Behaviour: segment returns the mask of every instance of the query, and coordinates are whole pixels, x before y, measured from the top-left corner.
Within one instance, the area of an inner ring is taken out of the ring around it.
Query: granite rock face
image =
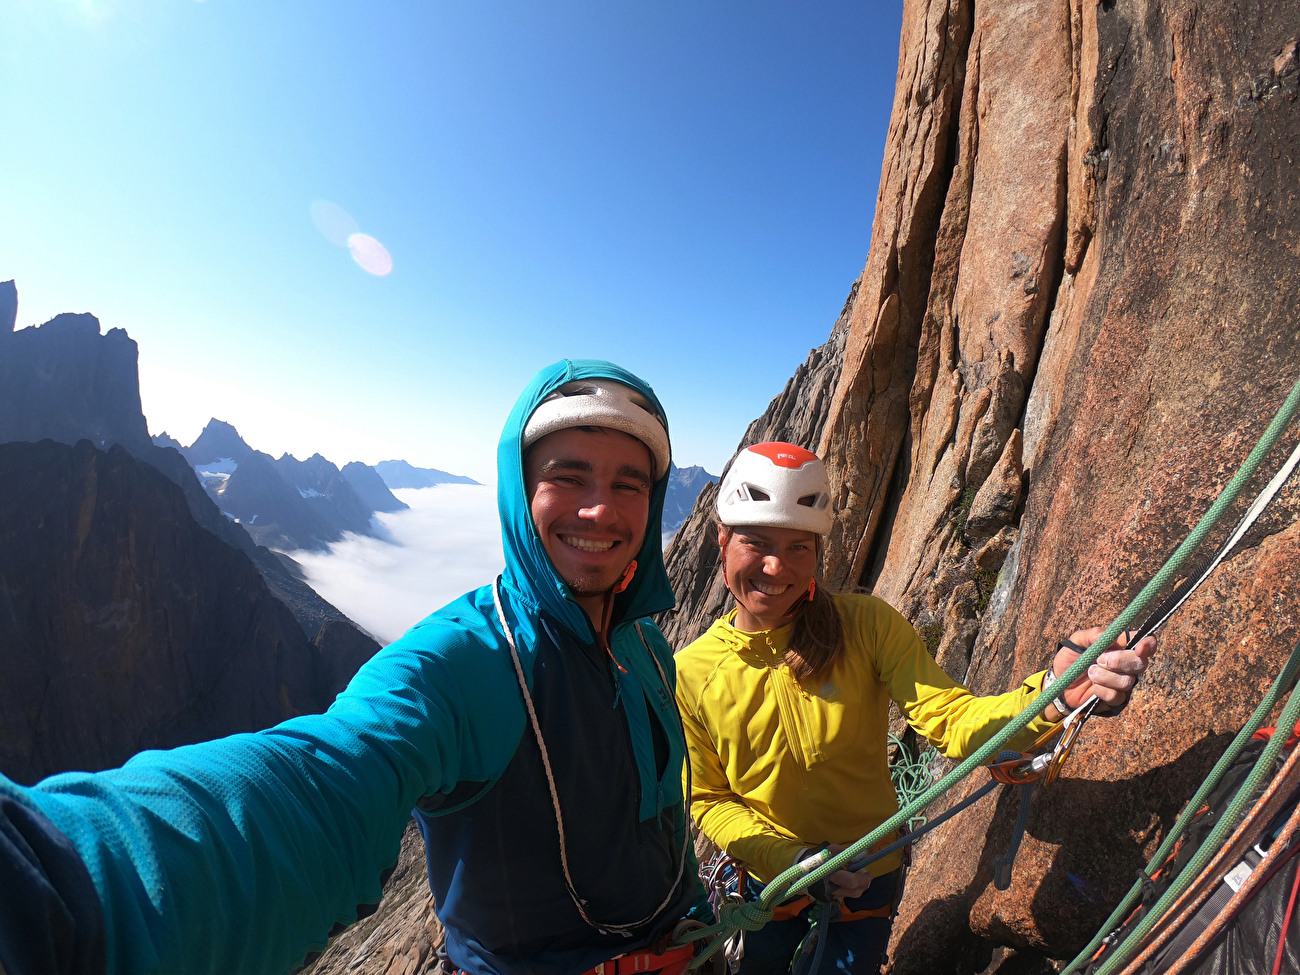
[[[1123,3],[907,0],[897,86],[870,254],[848,314],[842,362],[815,440],[831,471],[839,518],[826,554],[826,580],[841,589],[867,585],[913,620],[945,669],[980,693],[1001,693],[1047,664],[1057,640],[1084,623],[1108,623],[1142,587],[1223,488],[1300,373],[1300,281],[1294,273],[1300,245],[1298,58],[1295,19],[1275,4]],[[1005,849],[1015,817],[1013,799],[987,800],[922,841],[893,935],[894,973],[1044,972],[1082,947],[1110,911],[1300,636],[1300,487],[1293,481],[1239,550],[1164,628],[1160,655],[1123,716],[1091,722],[1062,780],[1037,794],[1010,891],[991,888],[993,856]],[[727,605],[714,573],[717,553],[703,495],[668,555],[680,608],[663,623],[675,647],[697,636]],[[794,380],[782,397],[797,402],[824,396]],[[931,810],[936,812],[982,782],[977,775]]]
[[[70,446],[49,441],[0,444],[0,647],[0,771],[25,784],[57,771],[112,768],[144,748],[163,748],[267,726],[294,715],[323,709],[338,682],[337,674],[323,672],[320,652],[306,638],[290,611],[272,595],[251,561],[197,524],[181,491],[160,472],[117,446],[105,453],[86,441]]]
[[[436,915],[434,901],[428,882],[424,843],[413,821],[405,830],[397,865],[384,887],[383,899],[375,913],[353,925],[332,941],[326,950],[303,975],[339,975],[364,972],[368,975],[430,975],[438,970],[437,948],[442,943],[442,927]]]
[[[1234,471],[1295,378],[1300,356],[1293,263],[1297,239],[1295,145],[1300,134],[1295,102],[1294,27],[1275,7],[1021,3],[974,5],[965,17],[938,2],[909,4],[888,157],[921,158],[905,137],[917,111],[934,111],[960,76],[963,92],[943,122],[952,167],[938,212],[926,301],[918,306],[902,271],[890,280],[890,260],[912,239],[891,223],[898,206],[879,214],[865,281],[889,280],[875,309],[860,302],[823,449],[834,468],[845,516],[828,556],[828,576],[842,585],[864,582],[939,640],[940,663],[981,693],[1002,692],[1047,663],[1055,640],[1085,621],[1107,622],[1137,593]],[[1123,717],[1092,723],[1063,780],[1037,796],[1011,890],[992,890],[992,857],[1005,848],[1015,812],[1009,798],[966,813],[923,842],[894,933],[894,972],[977,972],[994,962],[1027,970],[1074,953],[1096,930],[1297,639],[1298,496],[1293,486],[1246,546],[1166,628],[1161,656]],[[906,423],[901,425],[880,364],[906,361],[899,335],[916,344]],[[915,88],[910,67],[942,64],[930,25],[943,21],[965,67]],[[894,442],[902,459],[891,499],[879,489]]]

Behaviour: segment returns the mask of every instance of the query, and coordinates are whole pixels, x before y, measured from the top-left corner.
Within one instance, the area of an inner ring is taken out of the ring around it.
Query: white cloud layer
[[[293,552],[291,556],[301,564],[312,587],[383,644],[392,642],[415,623],[467,591],[489,583],[505,566],[494,487],[473,485],[442,485],[430,488],[397,490],[393,493],[411,507],[409,511],[375,515],[388,540],[348,534],[327,553]]]

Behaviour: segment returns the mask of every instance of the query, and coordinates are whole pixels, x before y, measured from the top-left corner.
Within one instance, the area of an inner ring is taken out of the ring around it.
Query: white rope
[[[1216,556],[1197,579],[1163,616],[1146,630],[1147,634],[1153,633],[1163,625],[1203,583],[1232,551],[1241,539],[1255,523],[1276,496],[1300,462],[1300,445],[1299,443],[1286,462],[1261,492]]]
[[[493,583],[493,594],[496,611],[510,649],[513,664],[532,728],[539,747],[557,824],[561,862],[567,890],[583,921],[603,934],[614,933],[630,938],[633,930],[644,926],[654,919],[673,899],[682,880],[686,858],[686,841],[683,842],[677,877],[663,902],[648,915],[639,921],[622,924],[609,924],[593,922],[585,911],[586,902],[578,895],[572,879],[568,862],[566,837],[557,789],[549,757],[526,680],[512,631],[505,614],[500,596],[500,576]],[[655,664],[669,696],[673,697],[665,672],[646,642],[638,621],[637,632]],[[685,741],[679,713],[679,728]]]
[[[1186,590],[1159,619],[1144,626],[1138,633],[1143,638],[1156,632],[1200,587],[1231,552],[1269,506],[1300,462],[1300,444],[1297,444],[1291,455],[1256,498],[1222,547],[1192,584],[1184,583]],[[1065,725],[1087,707],[1100,701],[1094,693],[1071,713]],[[1053,758],[1061,750],[1066,735],[1062,734],[1053,753]],[[1087,720],[1087,714],[1082,720]]]

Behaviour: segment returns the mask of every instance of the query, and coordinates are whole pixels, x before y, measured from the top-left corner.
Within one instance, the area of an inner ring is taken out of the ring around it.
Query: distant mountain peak
[[[667,534],[674,532],[681,526],[689,515],[700,492],[707,483],[718,480],[718,476],[708,472],[701,466],[695,466],[680,468],[670,462],[669,481],[664,506],[662,522],[662,531]]]
[[[211,418],[199,437],[189,447],[182,450],[187,460],[194,466],[218,461],[224,458],[239,463],[245,460],[254,450],[243,440],[234,426],[222,420]]]
[[[405,488],[423,488],[443,484],[465,484],[477,485],[481,483],[471,478],[439,470],[415,467],[404,460],[388,460],[375,464],[375,469],[390,490]]]

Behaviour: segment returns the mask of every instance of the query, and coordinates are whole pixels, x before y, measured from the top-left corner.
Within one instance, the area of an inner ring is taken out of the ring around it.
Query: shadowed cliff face
[[[84,440],[74,447],[48,441],[0,445],[0,631],[0,772],[26,784],[58,771],[113,768],[141,749],[167,747],[265,727],[296,714],[321,710],[339,688],[339,670],[352,665],[345,647],[334,647],[328,660],[306,639],[289,610],[271,595],[253,563],[194,522],[182,492],[157,470],[116,447],[105,454]]]
[[[61,315],[39,327],[12,331],[17,305],[17,292],[13,282],[0,282],[0,443],[12,441],[37,442],[48,438],[68,445],[86,439],[104,450],[116,444],[162,472],[183,491],[194,519],[210,533],[254,560],[274,595],[291,609],[307,637],[321,641],[325,624],[353,625],[341,612],[318,595],[277,558],[224,516],[207,494],[184,457],[172,447],[155,444],[148,435],[139,394],[137,344],[120,328],[101,335],[99,322],[93,315]],[[207,442],[213,450],[230,449],[231,441],[249,451],[228,424],[210,425]],[[379,645],[359,632],[346,637],[334,626],[328,639],[352,644],[368,640],[373,654]]]
[[[1300,242],[1296,23],[1279,4],[908,1],[905,5],[898,82],[870,254],[848,317],[844,353],[817,444],[831,471],[839,518],[825,555],[826,579],[837,586],[867,585],[914,621],[944,668],[980,693],[1002,692],[1047,664],[1056,641],[1083,622],[1109,622],[1155,572],[1240,464],[1300,371],[1300,286],[1295,271]],[[894,972],[1034,971],[1079,949],[1109,912],[1300,635],[1300,489],[1293,483],[1239,551],[1164,629],[1161,654],[1122,717],[1091,723],[1062,781],[1037,795],[1010,891],[992,890],[992,856],[1005,848],[1015,811],[988,800],[923,841],[894,932]],[[714,499],[703,495],[669,556],[680,607],[666,627],[675,646],[685,645],[723,611],[712,535],[700,527]],[[820,397],[796,379],[782,398],[805,403]]]
[[[111,329],[101,337],[99,321],[91,315],[62,314],[39,327],[18,330],[0,329],[0,442],[41,440],[47,437],[67,443],[87,438],[102,449],[117,443],[136,453],[152,446],[141,409],[137,373],[137,346],[122,329]]]

